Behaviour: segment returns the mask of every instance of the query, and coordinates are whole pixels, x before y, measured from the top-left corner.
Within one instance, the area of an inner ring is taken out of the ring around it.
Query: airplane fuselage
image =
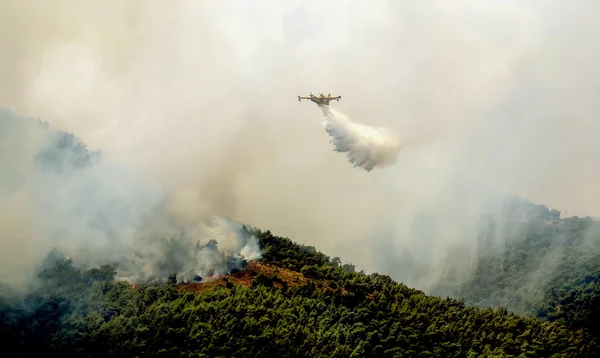
[[[323,98],[313,97],[309,99],[311,100],[311,101],[319,105],[329,105],[330,101],[331,100],[327,98]]]
[[[341,97],[342,96],[335,96],[337,97],[329,96],[325,96],[323,95],[317,96],[310,94],[312,95],[306,96],[298,96],[298,100],[300,101],[303,99],[307,99],[317,104],[318,105],[329,105],[329,104],[331,100],[335,100],[339,101]]]

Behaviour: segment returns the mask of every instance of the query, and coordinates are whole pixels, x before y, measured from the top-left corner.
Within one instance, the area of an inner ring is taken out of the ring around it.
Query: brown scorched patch
[[[190,283],[179,285],[180,289],[192,291],[196,293],[201,293],[212,289],[218,286],[225,287],[228,281],[234,285],[239,286],[250,287],[253,280],[260,274],[273,281],[273,287],[282,288],[282,281],[289,287],[301,285],[305,284],[310,281],[314,282],[318,290],[324,289],[329,286],[324,282],[310,279],[305,277],[302,273],[284,268],[279,267],[266,263],[253,261],[248,263],[248,265],[244,270],[228,276],[219,277],[207,282]],[[346,294],[345,290],[341,290],[341,294]]]

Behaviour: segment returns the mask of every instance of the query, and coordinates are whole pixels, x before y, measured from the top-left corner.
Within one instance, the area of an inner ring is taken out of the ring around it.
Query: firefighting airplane
[[[331,96],[331,93],[326,96],[322,93],[319,94],[319,96],[313,95],[312,92],[307,96],[298,96],[298,101],[300,101],[303,99],[307,99],[315,103],[320,106],[323,105],[329,105],[329,104],[331,100],[336,100],[339,102],[340,98],[341,100],[341,95],[336,97],[337,96]]]

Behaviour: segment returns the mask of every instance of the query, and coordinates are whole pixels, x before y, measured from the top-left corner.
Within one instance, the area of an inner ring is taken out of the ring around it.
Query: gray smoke
[[[0,213],[4,220],[0,233],[3,245],[0,272],[14,284],[27,279],[33,268],[27,266],[39,261],[52,249],[69,256],[77,264],[87,267],[110,263],[116,266],[119,278],[135,282],[165,279],[174,272],[179,280],[191,281],[196,275],[202,276],[214,271],[224,274],[230,271],[230,263],[237,259],[253,260],[260,257],[257,239],[241,224],[225,218],[204,213],[194,219],[183,217],[177,210],[181,206],[168,191],[127,167],[105,160],[100,153],[89,151],[75,136],[54,130],[41,122],[17,116],[7,111],[0,111],[1,140],[9,147],[3,153],[10,153],[10,158],[4,157],[1,163],[4,194],[0,202]],[[212,240],[217,244],[217,250],[196,246]],[[21,265],[13,257],[23,254]],[[18,146],[24,143],[30,143],[26,151]],[[22,222],[8,222],[12,218],[23,218]],[[6,265],[20,265],[17,271]],[[19,167],[8,165],[17,162]]]
[[[191,227],[214,214],[235,219],[314,246],[368,271],[379,271],[391,261],[403,261],[385,271],[404,280],[408,261],[427,268],[445,259],[467,262],[454,248],[475,256],[477,226],[486,212],[495,212],[496,196],[476,187],[490,187],[578,216],[600,216],[599,155],[597,90],[599,81],[598,1],[582,0],[577,2],[496,0],[371,1],[345,0],[236,1],[44,0],[4,0],[0,2],[0,105],[23,115],[40,117],[55,127],[74,133],[93,149],[101,150],[106,162],[127,168],[170,195],[164,204],[180,226]],[[401,133],[404,146],[395,165],[368,173],[354,168],[328,143],[327,134],[314,121],[314,106],[298,104],[297,97],[316,88],[343,96],[335,108],[353,118]],[[15,276],[39,247],[26,240],[36,232],[36,218],[30,213],[36,202],[35,186],[23,187],[29,162],[17,159],[38,141],[11,136],[8,143],[0,141],[2,161],[18,175],[0,177],[0,195],[11,207],[0,217],[2,266],[15,268],[1,273],[6,277]],[[424,215],[431,217],[429,228],[420,220]],[[425,287],[420,280],[407,282]]]

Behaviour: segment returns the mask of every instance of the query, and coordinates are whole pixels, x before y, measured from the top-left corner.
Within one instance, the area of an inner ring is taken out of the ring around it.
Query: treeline
[[[22,160],[34,160],[35,166],[39,171],[56,173],[74,170],[88,166],[101,158],[101,151],[92,151],[78,138],[71,133],[52,128],[47,122],[37,119],[19,116],[8,110],[0,108],[0,142],[6,142],[8,152],[21,150],[18,146],[19,142],[26,141],[31,142],[31,138],[36,138],[34,145],[40,145],[34,158],[22,158]],[[10,166],[3,166],[0,170],[5,170],[8,177],[18,173],[11,173]]]
[[[600,354],[596,321],[599,317],[600,231],[598,222],[590,218],[560,219],[560,212],[515,200],[506,205],[503,215],[487,219],[488,228],[505,228],[500,247],[490,237],[482,236],[480,254],[471,276],[445,277],[437,295],[461,298],[461,300],[432,297],[394,281],[388,276],[356,272],[353,265],[320,253],[314,247],[299,245],[288,239],[258,231],[264,261],[303,274],[307,282],[296,285],[273,285],[284,281],[276,276],[257,275],[249,287],[224,284],[199,294],[183,290],[171,280],[161,285],[136,285],[115,281],[115,268],[109,265],[83,271],[56,253],[51,254],[39,273],[35,288],[22,297],[0,288],[0,329],[5,356],[48,355],[99,357],[172,356],[209,357],[433,357],[511,356],[516,357],[592,357]],[[97,157],[71,134],[49,129],[51,134],[35,161],[40,170],[60,171],[85,166]],[[0,139],[5,138],[26,120],[37,126],[49,127],[42,121],[18,117],[7,111],[0,111]]]
[[[29,354],[98,357],[173,356],[182,357],[437,357],[519,356],[534,357],[592,357],[600,352],[597,341],[585,331],[570,330],[564,325],[517,316],[506,311],[468,307],[461,301],[431,297],[396,282],[388,276],[355,272],[351,265],[344,266],[337,258],[331,259],[311,247],[294,244],[291,240],[274,236],[268,231],[258,233],[265,261],[302,273],[307,279],[304,284],[276,286],[272,283],[279,278],[258,275],[249,287],[222,284],[198,295],[173,284],[131,286],[127,283],[114,281],[115,270],[110,266],[84,271],[75,268],[71,261],[53,257],[39,273],[40,285],[34,292],[17,300],[4,297],[0,309],[1,334],[5,341],[5,351],[14,356]]]
[[[504,229],[501,245],[489,246],[482,245],[473,270],[467,275],[456,275],[449,269],[449,275],[441,278],[433,294],[463,298],[467,304],[482,307],[502,307],[516,313],[549,321],[563,322],[574,329],[585,328],[598,334],[597,319],[600,315],[600,298],[599,294],[600,274],[600,221],[590,218],[573,217],[561,219],[558,211],[549,209],[542,205],[533,205],[521,200],[513,200],[505,215],[490,220],[490,226]],[[482,235],[481,240],[487,239]]]

